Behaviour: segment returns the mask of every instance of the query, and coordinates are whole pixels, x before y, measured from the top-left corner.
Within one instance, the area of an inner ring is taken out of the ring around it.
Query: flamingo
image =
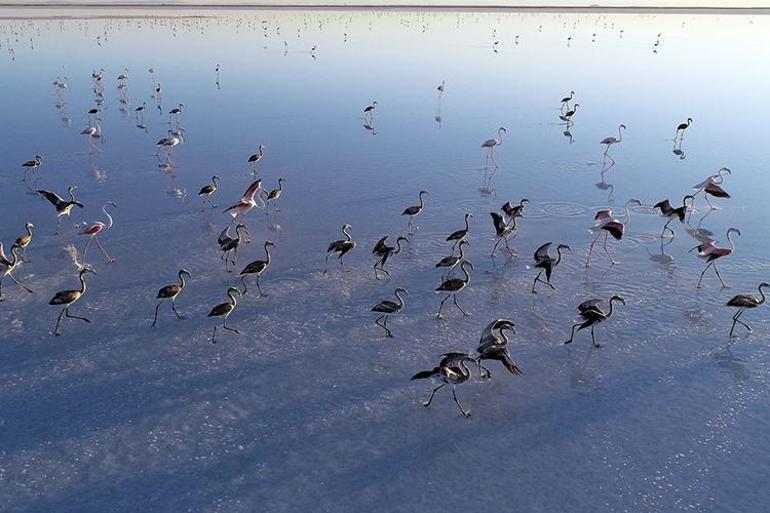
[[[725,191],[721,186],[724,180],[725,175],[731,174],[731,170],[725,167],[721,167],[716,174],[712,174],[703,181],[691,187],[697,191],[693,193],[693,197],[703,191],[707,203],[712,210],[717,208],[710,202],[709,197],[710,196],[722,198],[730,198],[730,194]]]
[[[692,118],[688,117],[686,122],[682,123],[677,126],[674,140],[676,140],[679,136],[683,137],[684,131],[691,125],[693,121]]]
[[[83,229],[79,234],[88,235],[89,237],[83,252],[83,258],[85,259],[91,240],[95,239],[97,245],[106,257],[108,262],[111,263],[115,261],[106,251],[101,244],[98,238],[99,234],[109,229],[113,226],[113,219],[107,210],[108,207],[117,208],[117,204],[113,201],[109,201],[103,206],[102,210],[108,219],[106,224],[100,221],[96,221],[91,225]]]
[[[465,213],[464,218],[465,228],[456,231],[450,234],[445,240],[448,241],[454,241],[452,246],[453,250],[458,243],[466,238],[468,234],[469,230],[469,219],[474,216],[470,213]]]
[[[331,242],[327,248],[325,260],[325,265],[323,273],[327,275],[328,269],[328,258],[331,253],[338,253],[337,257],[340,264],[344,269],[343,257],[357,246],[357,242],[353,240],[349,232],[353,228],[348,224],[344,224],[342,227],[342,232],[345,238],[345,239]]]
[[[264,158],[264,152],[265,146],[261,144],[258,147],[258,153],[253,154],[249,156],[248,161],[251,164],[253,173],[256,173],[257,168],[257,164]]]
[[[519,205],[514,205],[509,201],[508,201],[502,205],[501,210],[510,218],[518,217],[522,217],[525,203],[531,203],[528,199],[524,198],[520,200]]]
[[[715,240],[709,239],[690,250],[691,251],[697,250],[699,257],[705,259],[707,264],[701,273],[698,281],[697,288],[700,288],[703,277],[708,268],[713,265],[715,272],[721,283],[723,288],[729,287],[722,278],[717,267],[716,260],[731,255],[735,249],[735,245],[731,238],[732,233],[737,233],[740,237],[741,233],[739,229],[730,227],[725,234],[730,246],[729,248],[721,248],[717,246]]]
[[[770,287],[770,284],[763,282],[758,285],[759,298],[750,294],[743,294],[737,295],[730,299],[726,304],[726,306],[739,308],[738,312],[733,317],[733,323],[730,332],[730,337],[732,337],[736,323],[739,323],[745,327],[746,327],[750,333],[752,330],[750,326],[740,320],[740,317],[743,313],[745,309],[753,309],[765,303],[766,297],[763,291],[763,287]]]
[[[465,364],[468,362],[476,363],[476,360],[468,354],[456,352],[450,352],[442,355],[439,365],[431,370],[418,372],[410,380],[429,379],[442,383],[438,387],[434,388],[427,402],[423,403],[423,407],[429,407],[437,391],[443,388],[448,384],[451,385],[453,394],[454,400],[463,416],[467,419],[471,415],[470,411],[466,411],[460,403],[456,394],[456,385],[464,383],[470,379],[471,375],[470,371]]]
[[[572,109],[568,111],[564,114],[559,116],[561,120],[567,122],[568,126],[572,124],[572,118],[575,114],[577,110],[577,109],[580,105],[576,103]]]
[[[261,179],[258,179],[249,186],[240,200],[223,211],[230,214],[233,219],[233,223],[238,218],[245,216],[252,208],[256,207],[264,209],[267,206],[258,193],[261,189]],[[259,199],[260,206],[257,205],[256,199]]]
[[[22,248],[17,244],[12,245],[11,250],[12,259],[9,259],[4,252],[2,243],[0,243],[0,301],[4,300],[2,293],[2,282],[6,276],[10,277],[13,282],[30,293],[34,292],[17,280],[12,274],[13,271],[17,266],[20,260],[19,259],[18,253]]]
[[[449,298],[451,296],[456,307],[461,311],[464,316],[469,316],[469,314],[457,303],[456,296],[460,291],[464,290],[471,281],[471,277],[466,267],[466,266],[473,270],[472,264],[465,259],[459,266],[464,274],[464,278],[451,278],[444,281],[439,287],[434,290],[437,292],[445,292],[446,296],[441,300],[439,308],[436,315],[437,318],[441,318],[441,311],[444,304]]]
[[[487,149],[487,163],[490,159],[495,162],[494,151],[495,147],[500,146],[503,141],[503,134],[507,133],[507,129],[502,126],[498,130],[498,138],[489,139],[484,142],[480,147]]]
[[[608,250],[607,245],[609,235],[611,235],[617,240],[621,240],[624,234],[624,230],[630,221],[630,212],[628,207],[632,204],[641,205],[641,202],[637,199],[630,199],[625,206],[625,218],[622,222],[613,217],[613,213],[611,209],[599,210],[595,216],[595,225],[593,229],[597,234],[590,246],[585,266],[589,267],[592,251],[594,246],[603,231],[605,232],[604,249],[612,266],[616,263],[612,258]]]
[[[591,328],[591,333],[592,343],[594,347],[601,347],[600,344],[596,343],[594,331],[596,324],[607,320],[614,314],[614,302],[617,301],[625,305],[625,300],[621,297],[617,295],[613,295],[609,301],[609,311],[605,313],[597,305],[602,301],[598,299],[592,299],[581,303],[578,307],[578,311],[582,321],[573,325],[570,339],[564,343],[566,345],[571,343],[574,338],[575,332],[583,329],[589,327]]]
[[[533,281],[532,293],[536,293],[535,288],[536,284],[538,281],[548,286],[555,291],[555,287],[550,283],[550,279],[553,269],[560,264],[562,257],[561,251],[565,249],[571,252],[571,248],[565,244],[559,244],[557,247],[557,258],[554,258],[548,255],[548,251],[553,242],[547,242],[538,248],[534,254],[535,266],[533,267],[541,269]],[[544,271],[546,274],[546,280],[542,280],[541,276]]]
[[[441,277],[448,278],[452,271],[458,264],[464,260],[464,246],[471,244],[465,240],[461,240],[459,244],[459,255],[454,255],[454,253],[451,255],[443,258],[433,267],[439,268],[443,268],[447,269],[446,274]]]
[[[49,201],[54,206],[57,213],[57,229],[55,233],[58,234],[61,227],[61,223],[62,217],[67,217],[75,228],[76,225],[70,216],[72,208],[76,206],[83,208],[83,204],[75,199],[74,193],[78,186],[70,185],[67,190],[70,197],[70,201],[66,201],[57,194],[53,192],[44,190],[37,190],[36,192]]]
[[[515,255],[515,251],[510,248],[508,240],[511,237],[516,234],[517,229],[516,224],[516,216],[510,218],[510,224],[499,214],[495,212],[490,212],[495,229],[496,235],[498,239],[494,246],[490,256],[494,257],[496,250],[501,242],[504,242],[510,256],[512,257]]]
[[[690,195],[685,195],[683,199],[683,203],[681,207],[673,208],[669,200],[666,199],[657,203],[653,206],[653,209],[660,209],[662,216],[667,217],[668,219],[663,228],[660,238],[664,238],[665,232],[669,230],[674,238],[675,234],[673,229],[669,228],[669,224],[673,221],[674,218],[678,218],[680,222],[684,222],[686,212],[688,208],[687,203],[687,199],[691,200],[690,209],[692,206],[692,201],[694,200],[694,196]]]
[[[275,248],[275,245],[272,241],[268,240],[264,243],[264,249],[266,256],[265,260],[255,260],[246,265],[240,274],[242,283],[243,283],[244,287],[242,294],[247,294],[247,287],[245,279],[247,275],[256,275],[256,282],[260,297],[268,296],[262,292],[260,281],[261,276],[271,263],[271,257],[269,248],[271,247]]]
[[[491,373],[489,369],[480,362],[483,360],[498,360],[512,375],[523,375],[522,371],[512,359],[509,351],[507,347],[508,339],[504,331],[509,330],[515,334],[516,332],[514,323],[505,319],[497,319],[489,323],[482,333],[477,350],[478,355],[476,359],[480,374],[485,373],[487,378],[491,378]]]
[[[401,252],[402,249],[401,242],[409,242],[408,238],[401,236],[397,237],[396,243],[396,247],[389,246],[384,242],[390,236],[386,235],[377,242],[372,251],[378,258],[374,265],[375,278],[379,279],[378,270],[390,277],[390,273],[384,269],[384,265],[390,257]]]
[[[181,269],[178,273],[180,283],[167,285],[159,289],[156,297],[159,301],[156,307],[154,319],[152,323],[152,327],[156,327],[159,309],[165,300],[170,299],[171,301],[171,307],[175,315],[180,319],[184,319],[184,316],[182,315],[176,310],[175,301],[178,295],[182,292],[186,285],[185,276],[190,277],[190,273],[185,269]]]
[[[613,136],[607,137],[600,141],[600,144],[606,145],[606,147],[603,155],[605,160],[608,158],[615,164],[615,160],[608,153],[613,144],[620,144],[622,141],[622,130],[627,128],[624,124],[620,124],[618,128],[618,139]]]
[[[569,96],[567,96],[561,99],[560,104],[561,102],[561,110],[562,112],[566,109],[565,108],[569,109],[569,102],[573,99],[575,95],[575,91],[570,91],[570,92]]]
[[[419,193],[419,205],[410,206],[405,209],[401,214],[410,216],[408,226],[410,227],[414,227],[413,221],[415,217],[421,213],[424,207],[423,195],[429,195],[429,191],[421,190]]]
[[[219,304],[212,308],[207,317],[223,317],[222,327],[226,330],[231,331],[239,335],[241,334],[237,329],[231,328],[226,325],[226,322],[229,316],[235,309],[237,305],[236,295],[241,296],[241,292],[235,287],[228,287],[227,294],[230,301]],[[216,335],[218,327],[218,323],[215,324],[211,339],[210,338],[211,343],[216,343]]]
[[[69,318],[74,318],[88,323],[92,322],[87,318],[70,315],[69,308],[76,302],[82,298],[86,291],[85,274],[89,272],[96,274],[96,271],[86,265],[79,271],[80,289],[60,291],[55,294],[53,298],[49,301],[49,305],[64,305],[64,307],[58,316],[53,335],[60,336],[59,327],[62,316]]]
[[[373,306],[369,311],[383,314],[375,320],[375,324],[385,329],[387,337],[392,338],[393,336],[391,332],[387,326],[387,322],[390,316],[399,312],[405,307],[405,301],[401,294],[408,295],[408,291],[403,288],[396,288],[395,293],[396,301],[385,300]],[[379,322],[384,319],[382,323]]]

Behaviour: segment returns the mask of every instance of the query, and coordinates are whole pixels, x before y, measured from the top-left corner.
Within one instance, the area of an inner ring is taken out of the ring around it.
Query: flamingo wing
[[[253,198],[256,193],[260,190],[261,186],[261,180],[257,180],[251,184],[246,190],[244,193],[243,198]]]
[[[378,241],[375,245],[372,251],[372,254],[381,254],[387,247],[385,244],[386,239],[390,236],[386,235],[379,240]]]
[[[723,198],[730,198],[730,196],[727,192],[714,182],[709,182],[704,188],[705,192],[713,196]]]
[[[549,258],[548,253],[549,249],[553,242],[548,242],[537,248],[534,254],[534,261],[539,262]]]
[[[61,197],[56,194],[56,193],[44,190],[37,190],[36,192],[42,196],[55,206],[57,206],[64,201]]]
[[[81,234],[90,235],[94,235],[99,233],[103,230],[105,226],[102,222],[97,222],[92,225],[84,229],[80,232]]]
[[[661,201],[653,205],[653,209],[658,208],[660,209],[663,214],[664,212],[664,214],[673,210],[673,208],[670,203],[671,202],[667,199],[662,201]]]

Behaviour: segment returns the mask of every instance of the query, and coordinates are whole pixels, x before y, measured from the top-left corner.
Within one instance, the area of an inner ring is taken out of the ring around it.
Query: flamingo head
[[[405,295],[409,295],[409,293],[407,289],[402,288],[398,287],[400,288],[396,288],[395,291],[396,293],[400,292],[404,294]]]
[[[465,246],[470,246],[470,243],[466,240],[464,239],[460,241],[459,245],[460,247]]]
[[[619,129],[627,129],[626,125],[624,124],[620,124],[619,127]]]
[[[467,221],[468,218],[472,218],[474,216],[470,213],[465,213],[465,216],[464,216]]]
[[[624,306],[626,305],[625,300],[621,297],[617,295],[613,295],[610,299],[610,303],[613,301],[618,301],[624,305]]]
[[[419,194],[420,196],[423,195],[429,195],[431,194],[427,191],[423,190],[421,190]]]
[[[271,240],[268,240],[264,243],[265,247],[271,246],[269,247],[276,247],[276,246]]]
[[[108,205],[112,207],[117,208],[118,206],[116,202],[112,201],[108,201],[106,205],[106,206]]]
[[[508,320],[503,319],[495,322],[493,329],[502,330],[510,330],[515,334],[516,332],[514,323]]]
[[[402,236],[398,236],[400,237],[397,237],[397,242],[402,241],[409,243],[410,242],[408,238]]]
[[[191,277],[191,276],[190,272],[183,268],[179,271],[179,275],[185,275],[189,277]]]
[[[466,264],[472,271],[474,269],[473,265],[467,260],[463,260],[462,265],[461,263],[461,268],[464,269],[465,269]]]
[[[34,225],[30,222],[26,222],[25,224],[25,228],[29,229],[34,228]]]
[[[694,203],[694,196],[690,195],[686,195],[683,199],[683,205],[686,205],[689,198],[692,207],[692,203]]]
[[[729,235],[731,233],[737,233],[738,237],[742,235],[739,229],[732,227],[727,230],[727,234]]]
[[[559,244],[557,248],[557,250],[564,249],[571,251],[571,247],[566,244]]]
[[[229,287],[227,292],[229,296],[230,295],[233,294],[238,294],[236,295],[241,296],[241,292],[238,288],[234,287]]]
[[[638,199],[630,199],[627,203],[627,205],[636,204],[634,205],[640,206],[642,205],[641,201]]]
[[[236,227],[236,234],[239,230],[243,230],[246,234],[249,234],[247,227],[244,225],[239,223]]]
[[[770,284],[766,283],[768,282],[762,282],[759,286],[760,289],[764,287],[770,287]]]

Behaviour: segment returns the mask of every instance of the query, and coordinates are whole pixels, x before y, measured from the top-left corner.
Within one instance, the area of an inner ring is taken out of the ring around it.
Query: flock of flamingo
[[[100,242],[100,236],[114,227],[113,216],[118,206],[114,201],[106,201],[102,209],[106,220],[81,226],[72,220],[73,209],[85,206],[76,197],[77,186],[69,186],[65,198],[53,191],[29,187],[28,173],[35,173],[44,163],[43,156],[38,155],[21,165],[28,188],[52,204],[57,218],[57,233],[61,232],[64,217],[86,240],[78,264],[79,287],[54,293],[48,304],[61,307],[52,333],[59,336],[63,318],[92,322],[88,318],[71,313],[71,309],[87,293],[87,274],[97,272],[94,266],[85,262],[91,242],[95,243],[108,262],[115,261]],[[483,330],[475,353],[451,352],[443,354],[436,368],[416,373],[412,379],[430,379],[438,383],[424,405],[429,406],[438,391],[448,385],[452,388],[454,401],[464,416],[471,415],[458,400],[455,387],[470,380],[472,369],[477,369],[479,379],[491,379],[491,371],[482,362],[497,359],[511,375],[522,375],[522,370],[513,359],[508,348],[508,332],[515,334],[515,323],[506,319],[495,319]],[[248,238],[247,216],[254,209],[273,209],[283,194],[285,178],[280,177],[274,190],[263,189],[261,178],[255,178],[240,198],[223,210],[231,219],[217,239],[226,272],[237,271],[237,250]],[[462,316],[468,315],[458,301],[458,296],[471,285],[473,265],[465,256],[473,215],[469,212],[464,215],[463,226],[446,237],[445,242],[451,244],[451,254],[438,260],[434,266],[441,271],[441,281],[434,291],[441,295],[436,314],[439,319],[449,299]],[[239,335],[239,330],[228,325],[228,319],[237,308],[239,298],[248,293],[247,279],[254,279],[258,296],[264,296],[261,280],[270,267],[273,242],[264,241],[264,258],[247,263],[238,274],[241,288],[234,282],[226,291],[228,300],[211,308],[208,316],[215,318],[210,342],[216,344],[219,328]],[[722,184],[732,171],[722,168],[699,183],[675,207],[668,198],[653,205],[665,220],[659,238],[676,237],[672,223],[685,221],[700,194],[712,209],[711,198],[730,198]],[[610,240],[621,241],[628,228],[632,206],[642,206],[638,199],[629,199],[621,214],[609,209],[597,210],[584,266],[590,267],[596,243],[600,241],[610,265],[616,264],[609,250]],[[408,217],[407,236],[398,236],[392,246],[387,235],[378,240],[372,249],[375,279],[391,277],[386,266],[417,233],[416,219],[428,208],[429,191],[423,190],[417,194],[417,204],[404,208],[402,215]],[[510,259],[519,255],[509,242],[518,232],[517,220],[525,218],[529,199],[523,198],[517,203],[505,202],[497,212],[489,212],[496,240],[489,253],[493,257],[502,244]],[[554,291],[553,273],[572,250],[569,245],[547,241],[534,251],[532,293],[538,293],[538,285]],[[601,299],[591,298],[577,306],[578,321],[572,325],[570,338],[564,344],[571,344],[578,331],[589,329],[593,346],[600,347],[596,340],[595,327],[613,316],[616,304],[626,305],[622,297],[614,294],[603,308]],[[2,285],[6,277],[30,294],[34,291],[14,275],[33,243],[33,222],[26,222],[23,234],[14,241],[7,256],[0,242],[0,300],[4,299]],[[727,248],[710,238],[691,249],[706,263],[696,285],[700,287],[707,271],[712,268],[723,287],[727,286],[719,271],[718,262],[732,254],[736,248],[732,236],[742,234],[736,227],[726,231]],[[157,142],[157,154],[162,166],[174,167],[174,150],[184,143],[184,129],[180,124],[185,105],[179,104],[167,112],[169,127],[167,136]],[[104,100],[104,69],[91,74],[97,106],[87,111],[89,126],[82,131],[90,151],[101,151],[97,144],[102,137],[100,107]],[[389,318],[405,310],[408,290],[399,286],[394,293],[395,298],[381,301],[370,309],[378,316],[374,322],[389,338],[394,336],[388,325]],[[176,300],[185,290],[188,271],[180,268],[177,282],[158,289],[152,326],[157,326],[160,307],[168,301],[177,319],[185,318],[177,309]],[[350,223],[341,228],[342,239],[331,241],[326,249],[323,274],[329,273],[329,258],[335,258],[343,270],[345,257],[358,248]],[[730,331],[732,338],[737,324],[752,330],[741,318],[744,313],[765,303],[764,288],[770,286],[762,282],[758,288],[759,295],[741,294],[729,300],[725,306],[737,308]],[[204,208],[217,209],[213,201],[222,179],[216,175],[198,191]],[[561,102],[559,117],[569,128],[579,109],[572,90]],[[495,137],[481,143],[488,163],[496,161],[495,150],[503,144],[508,129],[500,126]],[[609,149],[622,143],[625,124],[619,124],[617,135],[600,140],[605,163],[615,163]],[[258,165],[265,157],[265,147],[259,144],[257,152],[244,159],[256,176],[259,172]],[[681,140],[694,120],[689,118],[675,129],[674,141]],[[364,121],[372,123],[378,106],[375,100],[363,110]],[[130,76],[127,69],[117,79],[119,91],[124,92]],[[66,79],[58,78],[53,83],[55,95],[68,88]],[[154,70],[150,68],[154,97],[160,104],[161,86],[154,81]],[[148,104],[144,102],[134,110],[138,120],[143,116]],[[444,81],[436,88],[439,97],[445,93],[446,85]]]

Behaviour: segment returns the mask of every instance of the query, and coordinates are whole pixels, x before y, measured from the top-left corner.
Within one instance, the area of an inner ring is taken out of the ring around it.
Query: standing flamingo
[[[106,251],[101,244],[98,238],[99,234],[109,229],[113,226],[113,219],[107,210],[107,207],[117,208],[117,203],[110,201],[103,206],[102,210],[108,219],[106,224],[100,221],[97,221],[80,232],[81,234],[90,236],[83,251],[83,258],[85,259],[86,255],[92,239],[96,239],[96,244],[106,257],[109,263],[116,261]]]
[[[677,126],[674,140],[681,136],[683,138],[684,131],[691,125],[693,121],[692,118],[688,117],[686,122],[682,123]]]
[[[498,130],[498,138],[489,139],[484,142],[480,147],[487,149],[487,162],[491,161],[489,160],[495,161],[494,152],[495,148],[501,145],[503,141],[503,134],[507,133],[507,129],[501,126]]]
[[[608,238],[610,234],[617,240],[621,240],[624,234],[624,230],[630,221],[630,212],[628,208],[630,204],[642,205],[638,199],[630,199],[625,206],[625,218],[622,222],[613,217],[612,209],[598,210],[595,216],[595,224],[593,229],[597,234],[589,248],[585,266],[589,267],[592,251],[594,246],[603,231],[605,232],[604,249],[612,266],[616,263],[612,258],[607,248]]]
[[[729,228],[726,233],[726,237],[730,245],[730,248],[721,248],[717,246],[715,240],[709,239],[689,251],[697,250],[699,257],[705,259],[707,264],[701,273],[698,281],[697,288],[700,288],[703,277],[708,268],[713,265],[715,272],[721,283],[723,288],[729,287],[722,278],[717,267],[716,260],[731,255],[735,249],[735,245],[731,238],[732,233],[737,233],[740,237],[741,233],[737,228]]]
[[[613,136],[607,137],[600,141],[600,144],[607,145],[603,154],[605,161],[608,157],[614,165],[615,161],[608,153],[612,145],[616,144],[620,144],[622,141],[622,130],[626,129],[625,124],[620,124],[618,128],[618,139]]]
[[[416,216],[420,214],[424,207],[423,195],[429,195],[429,191],[421,190],[419,193],[419,205],[411,206],[407,207],[401,214],[410,216],[408,226],[410,227],[414,227],[413,221]]]

